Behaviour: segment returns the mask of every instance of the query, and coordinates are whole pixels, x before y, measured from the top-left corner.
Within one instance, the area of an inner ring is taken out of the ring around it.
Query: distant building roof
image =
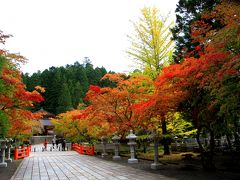
[[[39,110],[35,112],[38,113],[43,113],[43,119],[51,117],[53,117],[54,119],[55,115],[47,111],[42,108]]]

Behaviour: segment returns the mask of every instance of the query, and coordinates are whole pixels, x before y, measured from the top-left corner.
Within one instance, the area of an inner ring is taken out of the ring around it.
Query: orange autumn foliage
[[[30,135],[32,127],[35,119],[39,119],[39,114],[34,114],[30,111],[26,109],[31,106],[32,106],[36,103],[42,102],[44,100],[38,91],[40,89],[38,88],[32,92],[26,91],[26,87],[22,80],[21,73],[19,69],[19,63],[25,63],[27,59],[18,54],[9,53],[8,51],[1,49],[0,51],[1,61],[5,61],[4,62],[0,70],[0,79],[2,84],[0,94],[0,110],[4,112],[7,116],[9,121],[10,127],[7,136],[16,138],[20,135],[26,134]],[[5,43],[6,38],[10,37],[10,35],[4,35],[0,30],[0,43]]]
[[[211,11],[204,12],[201,16],[201,20],[194,22],[191,27],[191,36],[194,42],[199,42],[201,47],[201,52],[204,51],[205,53],[212,52],[220,52],[227,51],[232,53],[236,55],[239,53],[240,45],[239,46],[240,36],[240,25],[239,27],[240,19],[240,4],[236,2],[221,1],[223,2],[218,5]],[[213,23],[214,22],[219,22],[223,26],[216,29],[215,30],[209,22]]]
[[[90,86],[89,90],[87,93],[86,98],[91,104],[91,121],[93,126],[96,125],[100,127],[104,125],[106,128],[108,125],[108,131],[106,135],[112,134],[116,132],[124,136],[130,129],[137,129],[143,125],[143,119],[133,113],[131,106],[134,104],[147,99],[153,91],[152,82],[148,77],[142,76],[138,76],[128,77],[122,74],[108,74],[103,77],[103,79],[110,79],[116,83],[116,87],[111,88],[109,87],[102,88],[95,86]]]

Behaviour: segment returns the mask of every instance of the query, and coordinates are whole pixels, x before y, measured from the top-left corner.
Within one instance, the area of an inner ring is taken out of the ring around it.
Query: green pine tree
[[[64,112],[65,112],[72,109],[73,108],[72,104],[72,100],[71,96],[67,83],[63,83],[59,94],[61,95],[58,98],[58,106],[56,110],[57,115],[58,114]]]

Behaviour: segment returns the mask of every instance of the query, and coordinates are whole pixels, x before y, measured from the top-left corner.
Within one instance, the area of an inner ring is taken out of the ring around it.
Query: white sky
[[[117,72],[126,72],[130,71],[131,61],[126,55],[125,50],[130,46],[126,35],[133,33],[131,21],[137,20],[140,15],[140,9],[146,6],[151,7],[155,5],[161,11],[163,15],[171,10],[173,21],[175,17],[174,12],[178,0],[87,0],[2,0],[0,14],[0,29],[6,34],[11,34],[14,36],[8,39],[4,48],[11,52],[18,53],[25,56],[30,61],[22,67],[22,71],[32,73],[38,70],[42,71],[52,66],[64,66],[67,64],[72,64],[76,61],[82,63],[83,57],[89,57],[95,67],[105,67],[108,71],[111,70]]]

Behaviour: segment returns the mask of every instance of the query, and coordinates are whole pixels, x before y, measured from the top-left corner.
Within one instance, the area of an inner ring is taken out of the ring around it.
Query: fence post
[[[92,146],[91,150],[92,150],[90,155],[94,156],[94,146]]]
[[[32,152],[32,145],[30,143],[29,148],[30,152]]]
[[[84,146],[80,144],[80,154],[84,154],[84,150],[83,152]]]
[[[28,157],[28,146],[27,148],[24,144],[22,148],[23,149],[24,155],[24,157]]]
[[[31,151],[31,146],[29,144],[27,147],[27,156],[29,156]]]
[[[14,160],[18,160],[18,149],[19,148],[15,147],[14,154]]]

